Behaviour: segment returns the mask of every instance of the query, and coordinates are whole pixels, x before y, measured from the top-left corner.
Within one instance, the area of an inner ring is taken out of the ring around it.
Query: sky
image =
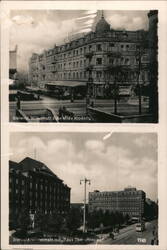
[[[10,28],[10,49],[13,50],[17,44],[18,46],[18,70],[28,70],[28,61],[32,54],[33,53],[42,53],[42,51],[51,48],[53,48],[55,44],[59,45],[69,41],[69,39],[73,39],[74,35],[84,33],[90,32],[95,26],[95,25],[101,16],[102,11],[96,10],[12,10],[10,14],[9,26]],[[148,11],[118,11],[106,10],[103,12],[105,18],[110,25],[114,29],[124,29],[129,30],[148,29],[148,20],[147,15]]]
[[[83,202],[83,185],[80,185],[80,180],[86,177],[91,180],[91,185],[87,187],[87,191],[91,192],[95,190],[104,191],[118,191],[130,186],[135,187],[146,192],[146,197],[156,201],[158,197],[157,196],[157,135],[154,133],[113,133],[109,136],[105,133],[96,132],[92,133],[82,132],[84,133],[73,133],[69,132],[62,133],[44,132],[40,133],[30,132],[22,133],[24,132],[12,132],[10,138],[10,159],[14,161],[19,162],[27,156],[40,161],[47,165],[51,170],[71,188],[71,202]]]

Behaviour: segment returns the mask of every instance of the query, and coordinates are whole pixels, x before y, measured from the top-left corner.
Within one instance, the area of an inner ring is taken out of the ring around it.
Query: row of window
[[[133,43],[107,43],[109,44],[103,43],[97,43],[99,44],[89,45],[76,49],[70,51],[65,53],[56,55],[51,57],[47,57],[47,61],[54,61],[64,59],[71,57],[73,57],[77,56],[91,52],[95,52],[95,51],[99,52],[105,50],[105,51],[109,50],[109,51],[113,49],[111,48],[116,48],[116,49],[125,51],[126,50],[132,50],[139,49],[139,45],[137,45]],[[39,61],[45,60],[44,54],[39,56]],[[37,61],[38,61],[38,57],[36,57],[36,61],[35,61],[33,57],[31,61],[32,63]]]

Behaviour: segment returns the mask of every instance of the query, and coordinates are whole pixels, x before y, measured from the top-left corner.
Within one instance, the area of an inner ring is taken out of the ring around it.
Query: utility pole
[[[83,178],[85,179],[81,179],[80,182],[80,186],[83,182],[84,184],[84,203],[83,218],[83,233],[87,232],[86,231],[86,188],[87,182],[90,186],[91,182],[89,179]]]
[[[141,102],[141,90],[140,79],[141,65],[141,47],[139,46],[137,58],[138,64],[138,80],[137,78],[138,82],[137,84],[138,86],[138,91],[139,105],[139,115],[141,115],[142,111],[141,105],[142,107]]]

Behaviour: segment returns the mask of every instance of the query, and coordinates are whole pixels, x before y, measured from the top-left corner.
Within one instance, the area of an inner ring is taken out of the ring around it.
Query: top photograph
[[[67,123],[158,123],[158,10],[131,10],[127,11],[119,10],[32,10],[10,10],[9,59],[9,122],[21,122],[32,123],[36,122]]]

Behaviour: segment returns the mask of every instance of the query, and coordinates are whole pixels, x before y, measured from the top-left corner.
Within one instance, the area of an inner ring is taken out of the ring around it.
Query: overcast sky
[[[71,202],[83,202],[83,187],[80,183],[80,179],[87,178],[91,179],[91,184],[88,188],[88,191],[100,190],[101,191],[107,191],[122,190],[129,185],[145,191],[148,198],[150,198],[156,201],[157,199],[157,136],[153,133],[114,133],[106,139],[106,133],[43,133],[18,133],[11,133],[10,142],[10,150],[11,160],[18,162],[22,160],[26,157],[34,158],[36,154],[36,159],[44,163],[60,178],[71,188]]]
[[[17,43],[18,47],[18,70],[28,70],[28,60],[33,52],[40,53],[45,49],[51,48],[56,44],[58,45],[67,42],[67,37],[71,38],[74,34],[90,32],[101,15],[101,11],[93,10],[12,10],[10,17],[10,49],[14,49]],[[113,29],[125,29],[129,30],[148,29],[148,20],[147,15],[148,11],[116,11],[104,10],[104,16]]]

